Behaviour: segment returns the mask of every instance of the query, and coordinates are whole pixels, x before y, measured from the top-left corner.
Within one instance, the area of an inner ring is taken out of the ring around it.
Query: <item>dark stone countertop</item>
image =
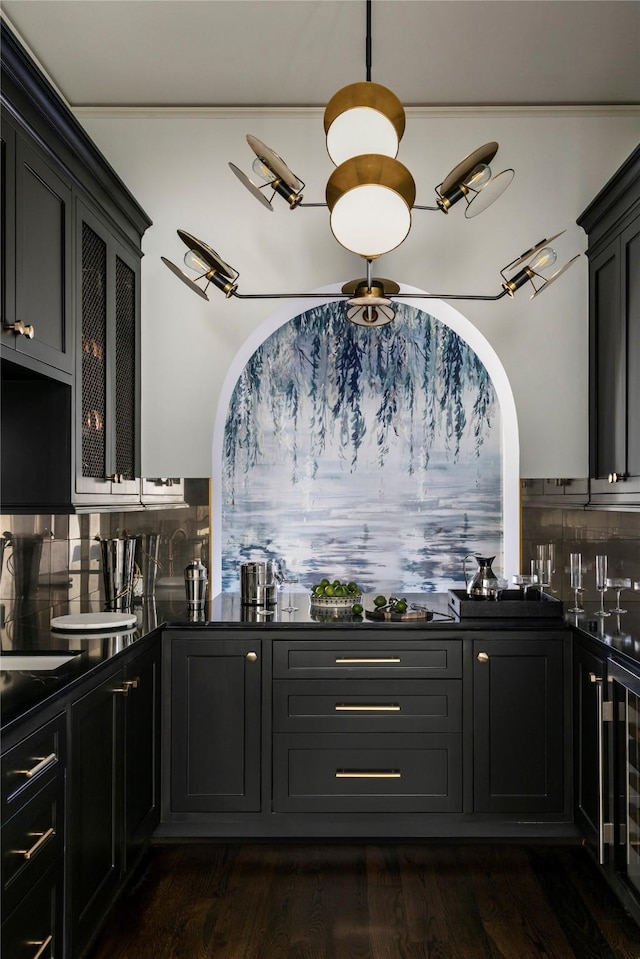
[[[22,652],[37,655],[42,653],[79,651],[80,655],[60,669],[45,672],[2,670],[0,657],[0,725],[4,728],[27,712],[67,691],[105,664],[126,652],[158,628],[166,626],[192,630],[218,628],[230,630],[257,629],[267,638],[294,629],[305,632],[307,639],[315,632],[326,637],[328,630],[355,631],[364,627],[383,633],[392,626],[423,635],[436,630],[455,633],[463,628],[467,631],[551,628],[566,624],[589,636],[623,663],[637,668],[640,663],[640,601],[628,602],[628,613],[599,619],[595,615],[597,604],[588,604],[585,613],[578,615],[565,612],[564,618],[527,619],[492,617],[494,603],[478,604],[478,617],[453,617],[446,594],[412,594],[405,598],[426,606],[433,612],[433,619],[394,623],[353,616],[350,612],[334,615],[329,611],[310,608],[307,592],[293,593],[293,604],[297,609],[287,613],[288,592],[279,595],[277,607],[271,615],[241,604],[239,594],[221,594],[208,601],[202,614],[189,615],[182,590],[160,590],[154,600],[147,600],[133,607],[137,622],[131,629],[117,632],[65,633],[51,630],[51,617],[71,613],[101,611],[104,607],[100,594],[54,605],[44,591],[34,602],[18,604],[4,603],[4,616],[0,630],[1,653]],[[364,596],[365,609],[373,609],[372,597]]]

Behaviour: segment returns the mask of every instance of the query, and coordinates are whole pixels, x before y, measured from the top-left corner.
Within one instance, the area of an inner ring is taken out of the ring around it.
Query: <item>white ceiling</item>
[[[365,0],[2,0],[2,12],[72,106],[321,106],[343,85],[365,78]],[[627,104],[640,102],[640,0],[374,0],[372,7],[372,79],[391,88],[406,106],[444,105]]]

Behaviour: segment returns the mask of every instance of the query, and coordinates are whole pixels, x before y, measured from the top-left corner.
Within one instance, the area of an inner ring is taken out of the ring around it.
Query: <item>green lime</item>
[[[325,586],[321,585],[317,585],[314,589],[314,595],[320,597],[325,595]]]
[[[352,613],[355,615],[361,615],[363,612],[363,606],[357,603],[352,606]]]
[[[381,607],[387,605],[387,601],[386,597],[382,595],[377,595],[374,600],[374,607]]]
[[[329,579],[325,578],[323,578],[320,583],[321,586],[325,587],[330,584],[330,583]]]
[[[360,592],[358,585],[358,584],[352,581],[347,584],[347,588],[350,594],[354,594]]]
[[[333,596],[335,592],[335,587],[331,584],[327,584],[324,588],[324,595],[327,596]]]
[[[406,612],[407,608],[407,604],[405,600],[401,599],[396,602],[394,609],[395,612],[402,613]]]
[[[343,597],[347,595],[347,590],[345,586],[341,584],[334,586],[334,595],[336,596]]]

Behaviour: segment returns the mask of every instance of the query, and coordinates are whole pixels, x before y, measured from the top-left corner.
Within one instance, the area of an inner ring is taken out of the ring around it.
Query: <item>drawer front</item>
[[[273,686],[273,719],[275,732],[442,732],[462,732],[462,680],[364,680],[275,680]]]
[[[60,857],[53,866],[28,893],[4,921],[2,927],[2,943],[3,955],[10,959],[57,959],[63,955],[63,878],[62,861]]]
[[[399,638],[397,633],[391,633],[389,639],[384,641],[358,641],[348,640],[333,642],[300,641],[296,642],[275,641],[273,645],[273,665],[274,677],[291,679],[347,677],[352,678],[390,677],[417,678],[459,678],[462,674],[462,644],[460,639],[413,641]]]
[[[64,819],[63,812],[64,780],[59,776],[47,784],[9,820],[3,824],[1,832],[3,910],[6,915],[13,909],[50,866],[62,851],[64,843]]]
[[[344,734],[339,736],[327,734],[290,735],[276,734],[274,738],[274,812],[460,812],[462,808],[462,738],[460,734]]]
[[[6,820],[22,803],[28,801],[29,797],[40,790],[44,781],[52,774],[61,774],[65,763],[65,733],[64,716],[61,715],[41,728],[4,754],[1,761],[1,782],[2,822]]]

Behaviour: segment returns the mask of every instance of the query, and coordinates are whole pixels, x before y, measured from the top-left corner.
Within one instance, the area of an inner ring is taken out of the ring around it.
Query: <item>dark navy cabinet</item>
[[[187,632],[167,630],[165,642],[166,686],[165,715],[170,751],[165,757],[165,819],[179,821],[192,818],[195,823],[208,814],[230,812],[257,812],[261,805],[261,749],[262,645],[259,637],[224,637],[223,631]]]
[[[474,664],[474,756],[473,771],[475,812],[528,815],[570,812],[569,795],[565,782],[570,773],[566,759],[570,748],[567,708],[569,697],[565,693],[568,670],[569,642],[565,633],[542,634],[538,637],[487,636],[473,640]]]
[[[640,331],[640,150],[639,146],[577,221],[588,233],[590,358],[589,379],[590,401],[590,504],[617,507],[640,507]]]
[[[83,509],[134,506],[140,502],[140,269],[142,236],[151,222],[3,20],[0,24],[2,80],[0,94],[2,111],[1,174],[1,304],[0,355],[2,362],[2,457],[0,494],[5,512],[70,512]]]
[[[16,363],[68,381],[73,371],[74,346],[73,339],[72,250],[72,190],[62,171],[11,119],[7,111],[2,113],[3,158],[2,191],[3,195],[2,330],[2,347]]]

